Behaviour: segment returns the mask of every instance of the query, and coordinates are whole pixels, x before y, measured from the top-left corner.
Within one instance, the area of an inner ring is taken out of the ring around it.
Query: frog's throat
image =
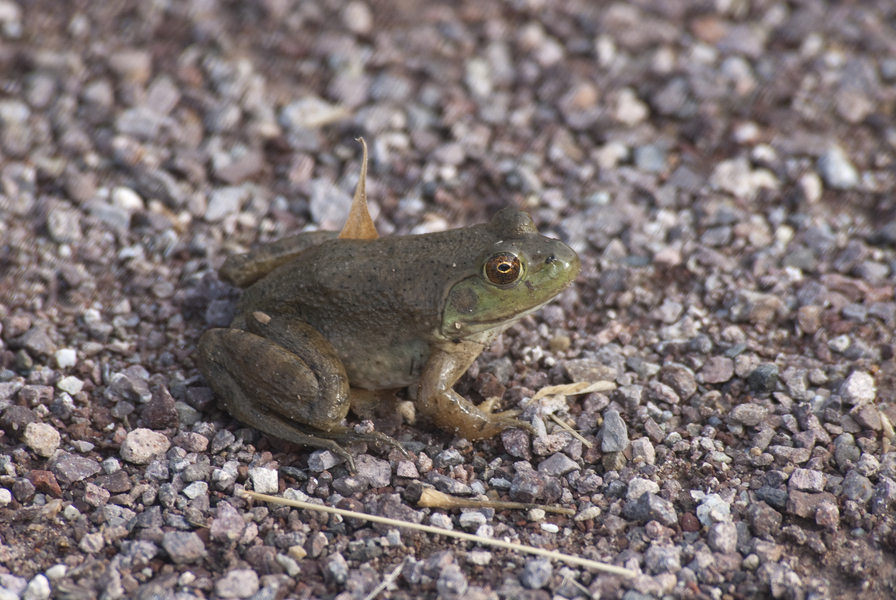
[[[456,311],[446,306],[441,331],[442,335],[449,339],[466,338],[475,334],[495,330],[499,333],[528,315],[537,311],[549,303],[553,298],[553,296],[543,302],[532,307],[518,312],[516,311],[510,316],[502,314],[489,318],[484,318],[483,312],[474,317],[467,315],[458,315]]]

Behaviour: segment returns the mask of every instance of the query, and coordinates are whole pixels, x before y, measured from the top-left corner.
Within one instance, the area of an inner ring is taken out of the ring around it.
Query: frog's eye
[[[484,267],[484,273],[486,278],[492,283],[496,285],[506,285],[514,283],[518,280],[521,274],[522,270],[521,262],[517,256],[511,253],[504,252],[496,254],[489,258]]]

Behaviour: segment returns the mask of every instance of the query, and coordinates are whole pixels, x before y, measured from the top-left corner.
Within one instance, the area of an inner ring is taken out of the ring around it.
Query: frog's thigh
[[[346,416],[348,409],[348,382],[341,365],[338,361],[320,370],[314,367],[328,361],[327,351],[323,357],[314,345],[303,347],[300,355],[271,340],[247,331],[235,329],[212,329],[203,334],[199,344],[200,368],[217,394],[223,398],[228,411],[237,419],[284,439],[292,439],[279,433],[280,427],[264,416],[271,414],[325,430],[337,424]]]
[[[469,367],[482,350],[482,346],[471,342],[464,342],[451,348],[451,353],[441,349],[434,349],[421,378],[417,404],[422,413],[440,427],[472,441],[491,437],[510,427],[532,428],[529,424],[518,420],[507,414],[489,414],[478,408],[452,389],[455,382]]]
[[[218,392],[224,400],[227,411],[237,420],[277,438],[301,445],[327,449],[345,458],[351,465],[352,457],[336,441],[307,433],[298,428],[295,422],[283,417],[251,399],[239,387],[233,387],[228,393]],[[222,378],[226,380],[229,376],[225,373]]]

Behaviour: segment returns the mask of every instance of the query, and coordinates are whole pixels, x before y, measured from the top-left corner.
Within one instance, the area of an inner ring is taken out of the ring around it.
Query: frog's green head
[[[449,291],[443,315],[442,332],[447,337],[463,337],[509,324],[544,305],[574,281],[580,269],[580,260],[576,253],[563,242],[540,235],[528,214],[506,207],[498,213],[486,227],[493,240],[479,255],[476,261],[476,273],[457,282]]]

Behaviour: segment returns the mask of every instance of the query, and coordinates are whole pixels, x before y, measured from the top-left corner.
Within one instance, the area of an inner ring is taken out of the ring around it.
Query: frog
[[[355,461],[343,445],[353,441],[380,442],[402,449],[397,441],[383,433],[347,427],[344,423],[350,409],[372,393],[407,388],[417,411],[441,429],[471,441],[490,438],[509,428],[533,429],[531,424],[519,418],[520,410],[495,411],[501,398],[490,398],[476,406],[452,388],[477,358],[505,329],[541,308],[574,282],[580,268],[579,255],[563,242],[540,234],[528,214],[511,207],[503,208],[487,223],[415,235],[378,237],[366,201],[367,149],[364,140],[361,172],[346,224],[340,232],[318,231],[300,233],[227,259],[218,272],[222,281],[243,289],[230,326],[204,331],[197,345],[198,368],[233,418],[277,438],[302,445],[331,450],[352,465]]]

